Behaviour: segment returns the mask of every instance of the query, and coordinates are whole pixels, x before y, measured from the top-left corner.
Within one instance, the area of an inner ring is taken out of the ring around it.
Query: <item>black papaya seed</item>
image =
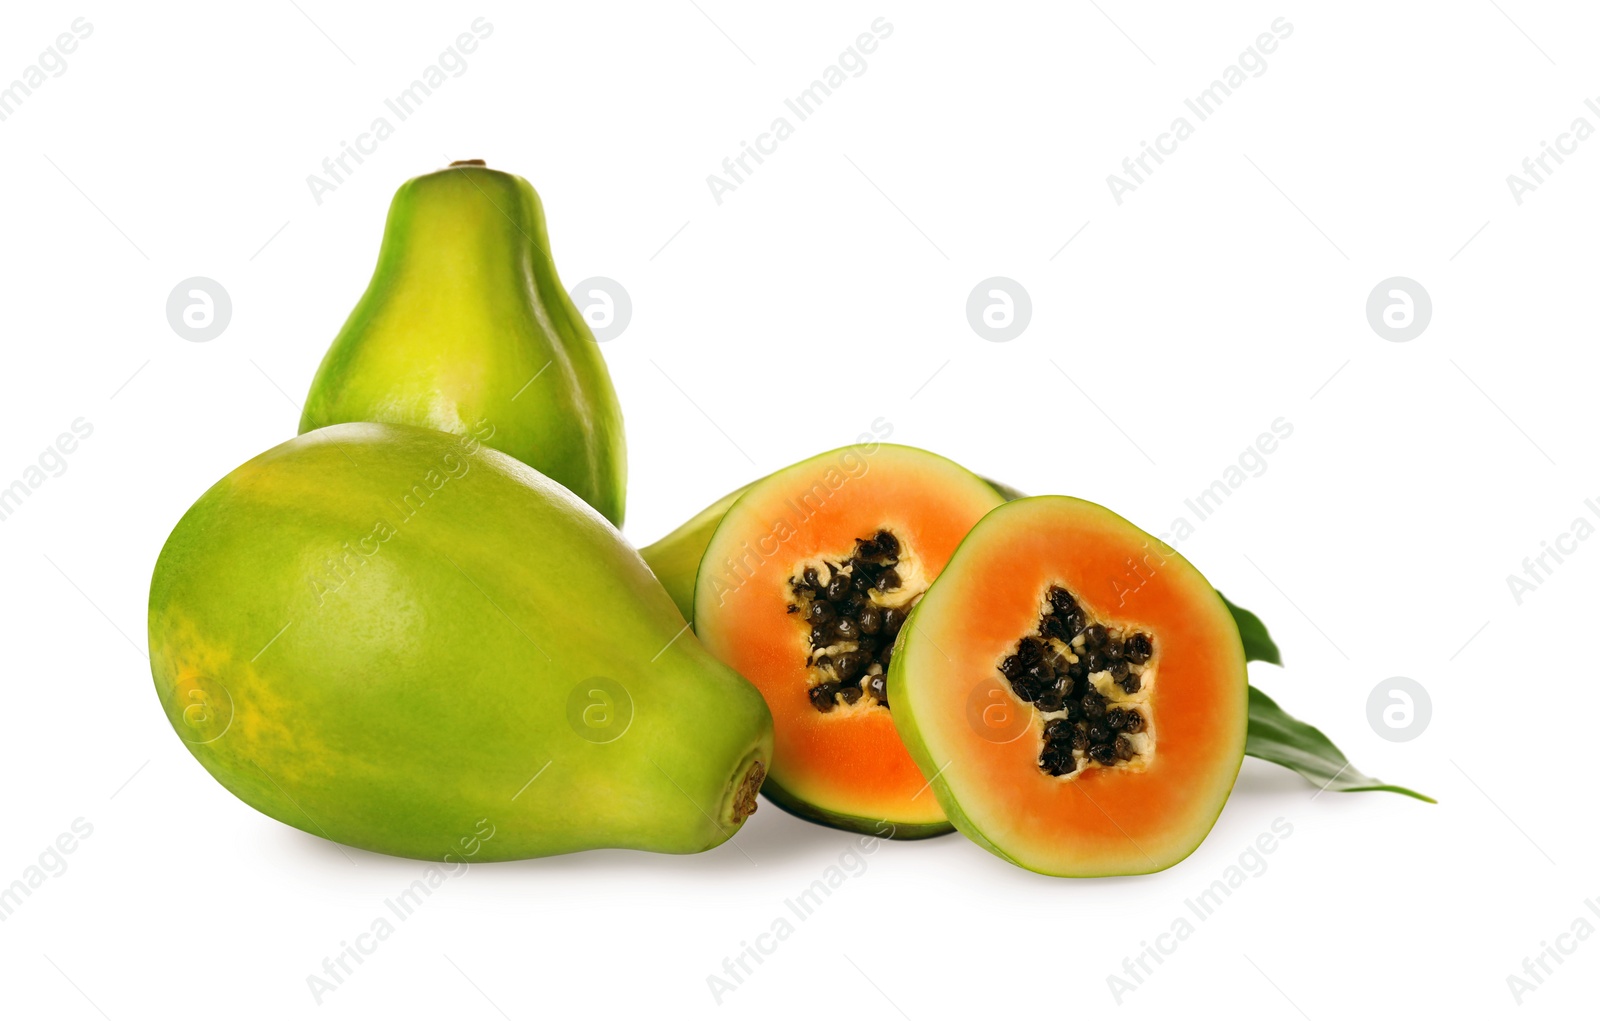
[[[859,679],[867,664],[865,656],[858,652],[846,652],[838,655],[834,661],[835,672],[840,682],[845,683],[852,683]]]
[[[1060,688],[1064,704],[1069,705],[1076,704],[1081,697],[1082,693],[1076,681],[1066,674],[1058,674],[1058,684]]]
[[[878,634],[882,627],[883,621],[883,611],[874,604],[869,603],[861,608],[856,617],[862,634],[873,635]]]
[[[1051,685],[1043,690],[1033,702],[1041,712],[1054,712],[1062,709],[1066,701],[1059,685]]]
[[[876,582],[876,586],[880,591],[887,592],[897,590],[901,584],[900,576],[895,568],[888,568],[881,573]]]
[[[835,705],[835,697],[839,690],[838,686],[829,681],[813,686],[808,693],[808,697],[815,708],[823,712],[831,711]]]
[[[810,604],[807,611],[807,619],[810,623],[817,624],[825,623],[834,618],[835,611],[832,605],[824,601],[817,601]]]
[[[891,607],[884,610],[883,633],[891,638],[898,634],[906,619],[905,611],[897,607]]]
[[[850,581],[848,577],[835,572],[826,586],[826,594],[829,600],[837,602],[845,598],[850,590]]]
[[[901,548],[898,538],[886,530],[879,530],[873,538],[886,557],[897,558]]]
[[[1058,745],[1047,745],[1042,751],[1039,761],[1041,768],[1052,775],[1059,776],[1068,774],[1076,770],[1076,761],[1069,748]]]
[[[1131,662],[1137,665],[1143,665],[1153,653],[1153,644],[1149,635],[1142,633],[1135,633],[1124,640],[1124,656]]]

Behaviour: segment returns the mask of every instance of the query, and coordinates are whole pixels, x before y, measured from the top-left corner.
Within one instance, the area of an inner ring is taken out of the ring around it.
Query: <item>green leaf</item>
[[[1263,661],[1282,666],[1281,653],[1260,618],[1252,612],[1232,603],[1219,590],[1218,594],[1223,600],[1236,622],[1248,661]]]
[[[1387,791],[1408,796],[1430,803],[1436,803],[1435,799],[1407,788],[1386,784],[1355,769],[1344,755],[1320,730],[1289,715],[1268,696],[1252,685],[1249,689],[1249,717],[1246,754],[1292,769],[1322,789],[1342,792],[1365,791]]]

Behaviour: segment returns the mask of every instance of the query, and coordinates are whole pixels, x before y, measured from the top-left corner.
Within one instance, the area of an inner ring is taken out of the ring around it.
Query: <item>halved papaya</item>
[[[1249,703],[1245,652],[1230,609],[1204,577],[1173,549],[1101,506],[1067,496],[1018,499],[994,510],[974,527],[913,612],[892,655],[888,690],[898,731],[953,824],[982,847],[1024,868],[1058,877],[1155,873],[1190,854],[1210,831],[1231,790],[1245,750]]]
[[[904,838],[932,836],[952,828],[894,728],[886,680],[895,638],[910,612],[973,525],[1004,500],[988,483],[945,458],[911,447],[872,443],[843,448],[800,462],[758,481],[740,494],[717,523],[697,569],[692,620],[703,646],[758,686],[774,715],[776,744],[763,792],[777,805],[797,815],[847,830]]]

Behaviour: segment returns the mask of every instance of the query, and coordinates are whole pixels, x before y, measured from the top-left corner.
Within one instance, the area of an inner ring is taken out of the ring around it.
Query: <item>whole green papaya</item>
[[[213,486],[183,516],[160,553],[150,590],[149,640],[155,686],[172,726],[209,773],[242,800],[282,822],[348,845],[434,861],[471,852],[478,861],[534,857],[603,846],[692,853],[723,843],[751,812],[772,751],[772,718],[757,689],[706,653],[640,557],[610,524],[561,486],[474,438],[405,426],[346,424],[310,432],[253,458]]]
[[[625,513],[626,459],[621,410],[594,335],[561,284],[552,259],[541,201],[526,179],[469,162],[405,181],[392,201],[372,281],[327,352],[313,380],[300,423],[300,432],[342,422],[368,421],[425,426],[465,436],[491,423],[495,434],[490,444],[557,480],[620,527]]]

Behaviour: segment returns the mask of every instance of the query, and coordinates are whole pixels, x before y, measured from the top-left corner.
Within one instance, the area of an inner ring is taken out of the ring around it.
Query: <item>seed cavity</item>
[[[1150,693],[1155,680],[1156,643],[1150,634],[1096,620],[1064,586],[1051,585],[1044,594],[1039,624],[1002,658],[997,668],[1017,698],[1035,708],[1041,720],[1042,747],[1038,759],[1039,768],[1051,776],[1068,777],[1090,768],[1143,768],[1154,753],[1155,743],[1150,710]]]
[[[831,712],[841,706],[888,707],[886,681],[895,639],[910,610],[925,589],[916,559],[889,528],[879,528],[868,538],[857,538],[850,553],[798,565],[789,581],[788,613],[799,618],[806,631],[808,699],[818,712]]]

